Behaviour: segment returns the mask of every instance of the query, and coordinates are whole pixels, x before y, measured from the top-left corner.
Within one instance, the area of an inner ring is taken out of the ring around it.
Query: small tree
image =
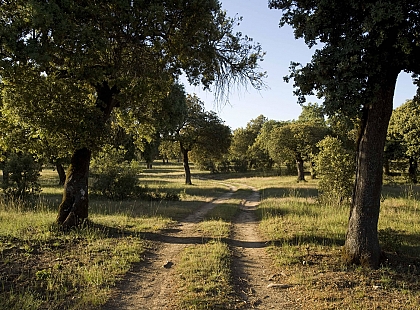
[[[124,160],[125,151],[122,149],[116,149],[108,146],[95,157],[92,163],[92,175],[94,179],[92,186],[92,192],[98,194],[102,195],[110,199],[121,200],[133,197],[137,194],[138,188],[138,181],[137,170],[132,167],[128,161]]]
[[[354,160],[354,155],[343,147],[343,143],[338,138],[327,136],[317,144],[319,152],[315,157],[315,167],[320,179],[319,184],[319,189],[321,193],[320,197],[322,201],[338,202],[340,205],[344,200],[352,198],[351,197],[354,180],[355,165]]]
[[[39,181],[41,166],[30,154],[20,154],[12,153],[6,160],[4,166],[4,172],[9,176],[3,184],[4,191],[7,197],[15,198],[25,200],[37,194],[41,191]]]
[[[304,174],[304,162],[310,160],[312,155],[316,153],[316,144],[326,136],[327,129],[324,125],[320,125],[312,122],[293,122],[288,124],[281,124],[280,126],[274,127],[270,135],[270,139],[267,145],[270,157],[277,162],[284,162],[289,160],[293,160],[295,161],[298,173],[297,182],[305,181]]]
[[[185,182],[188,186],[192,184],[189,162],[189,155],[192,150],[198,158],[221,159],[222,155],[228,152],[231,140],[231,129],[213,112],[208,112],[204,110],[204,103],[195,95],[187,95],[187,111],[172,138],[173,140],[178,142],[182,154],[185,173]]]
[[[408,169],[409,178],[412,183],[416,184],[418,180],[417,179],[418,161],[420,157],[420,106],[417,98],[414,100],[409,100],[393,111],[388,129],[387,142],[388,149],[393,149],[399,151],[399,155],[408,159],[409,168]],[[385,154],[391,154],[390,150]]]
[[[268,152],[260,148],[260,144],[255,143],[264,125],[269,120],[261,114],[258,117],[248,122],[246,128],[238,128],[233,132],[232,141],[229,153],[230,153],[231,161],[235,162],[237,167],[242,167],[243,171],[249,168],[264,168],[269,166]]]

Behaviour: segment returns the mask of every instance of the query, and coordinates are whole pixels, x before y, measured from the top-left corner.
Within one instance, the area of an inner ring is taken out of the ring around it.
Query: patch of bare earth
[[[232,270],[233,274],[233,280],[238,297],[238,308],[243,309],[299,309],[289,300],[287,290],[290,286],[286,283],[281,283],[279,275],[273,273],[272,260],[265,251],[266,243],[260,236],[258,230],[258,222],[255,212],[259,202],[259,193],[254,189],[253,194],[241,204],[241,212],[235,220],[233,226],[230,244],[233,254]]]
[[[177,287],[176,282],[176,267],[180,254],[187,245],[192,244],[199,244],[203,243],[203,239],[196,226],[204,217],[216,204],[224,202],[231,197],[236,188],[232,187],[230,192],[211,202],[206,204],[194,213],[182,221],[175,227],[168,229],[157,234],[146,234],[144,238],[151,240],[149,250],[144,259],[144,263],[141,263],[128,273],[123,281],[108,303],[104,306],[103,310],[120,309],[153,310],[176,309],[175,291]]]

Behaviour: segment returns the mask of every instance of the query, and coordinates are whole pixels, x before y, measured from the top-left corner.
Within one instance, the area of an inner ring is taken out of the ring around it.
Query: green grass
[[[233,289],[230,284],[230,251],[226,244],[219,241],[213,241],[205,244],[190,246],[183,251],[179,268],[180,272],[179,277],[178,295],[179,303],[179,309],[227,309],[232,301],[231,296],[233,293]]]
[[[229,191],[228,187],[220,183],[233,184],[239,188],[229,199],[217,205],[197,227],[201,235],[213,240],[204,244],[189,246],[182,254],[182,263],[176,266],[179,277],[177,298],[180,309],[224,309],[232,307],[233,291],[230,281],[231,252],[223,240],[229,236],[231,222],[238,212],[238,206],[251,194],[250,185],[260,190],[262,201],[257,213],[261,221],[260,229],[270,244],[268,250],[276,265],[274,272],[282,275],[282,283],[292,284],[287,293],[290,299],[305,305],[305,309],[419,309],[420,305],[420,223],[419,186],[397,185],[391,182],[384,187],[379,224],[379,238],[387,259],[377,271],[343,264],[341,258],[349,211],[348,207],[317,203],[317,180],[297,184],[294,177],[241,174],[217,175],[217,181],[205,172],[200,179],[198,170],[193,172],[193,186],[184,186],[181,165],[155,165],[154,169],[144,171],[140,177],[141,183],[156,191],[179,193],[180,201],[143,201],[139,200],[113,201],[90,196],[90,221],[88,226],[66,233],[59,231],[54,224],[62,189],[58,184],[56,172],[47,170],[42,173],[43,191],[38,204],[30,207],[17,203],[0,202],[0,309],[92,309],[104,304],[114,286],[134,264],[141,260],[150,241],[141,239],[142,232],[157,232],[190,214],[204,203]]]
[[[269,249],[279,271],[285,276],[284,281],[293,285],[291,292],[297,299],[304,300],[308,309],[373,309],[377,308],[386,309],[420,309],[420,284],[418,280],[420,259],[420,209],[418,187],[403,187],[384,186],[383,199],[378,227],[381,246],[387,258],[378,270],[371,270],[344,265],[341,259],[342,246],[344,245],[349,211],[349,206],[343,206],[320,204],[311,193],[315,193],[315,182],[311,181],[287,193],[284,188],[277,188],[261,183],[263,188],[269,191],[268,197],[262,201],[258,213],[261,220],[260,229],[271,242]],[[290,186],[283,180],[285,187]]]
[[[41,178],[42,192],[37,204],[29,206],[18,203],[0,201],[0,309],[91,309],[104,304],[109,296],[110,291],[129,269],[143,258],[147,241],[141,239],[141,233],[158,231],[171,225],[177,220],[190,214],[204,203],[230,189],[213,181],[194,179],[195,186],[185,186],[179,176],[183,172],[179,165],[172,167],[165,167],[173,172],[158,175],[147,171],[141,175],[140,181],[155,191],[174,191],[180,193],[181,201],[144,201],[138,200],[112,201],[90,195],[89,222],[86,226],[63,234],[54,224],[63,189],[59,186],[56,171],[44,170]]]
[[[92,221],[89,226],[74,230],[69,233],[63,233],[54,226],[55,213],[45,210],[15,210],[0,204],[0,236],[1,274],[0,309],[41,309],[46,308],[87,309],[93,306],[103,304],[106,300],[110,290],[118,279],[126,273],[132,264],[139,261],[144,249],[143,241],[138,237],[138,233],[146,229],[156,229],[156,225],[162,228],[165,224],[161,219],[155,219],[155,224],[151,225],[152,220],[144,221],[140,219],[128,219],[124,216],[116,216],[104,219],[93,217]]]

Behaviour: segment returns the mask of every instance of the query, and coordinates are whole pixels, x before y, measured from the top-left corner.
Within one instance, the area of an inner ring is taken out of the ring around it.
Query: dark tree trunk
[[[86,148],[81,148],[83,149],[76,150],[72,156],[70,165],[67,171],[66,181],[64,185],[64,192],[62,201],[59,207],[59,213],[57,219],[58,224],[65,229],[78,225],[88,217],[88,180],[91,151]]]
[[[91,149],[84,147],[75,151],[72,156],[70,165],[67,172],[62,201],[59,207],[57,222],[64,230],[78,225],[88,218],[88,183],[89,169],[91,154]],[[117,86],[110,87],[108,83],[105,81],[95,85],[97,98],[96,102],[96,106],[102,113],[102,117],[98,118],[95,124],[96,128],[92,128],[92,133],[103,134],[105,127],[114,107],[118,106],[118,102],[114,99],[114,95],[119,93]],[[93,142],[101,136],[91,136]]]
[[[66,174],[64,168],[62,164],[57,162],[56,165],[57,172],[59,177],[59,185],[64,185],[66,180]]]
[[[301,155],[299,154],[297,154],[296,157],[296,165],[298,174],[297,181],[297,182],[306,181],[305,179],[304,172],[304,162]]]
[[[381,191],[382,187],[383,155],[384,148],[389,120],[393,109],[393,97],[397,75],[394,80],[389,80],[389,84],[381,83],[381,91],[376,95],[374,100],[371,105],[365,108],[362,118],[358,141],[356,176],[345,243],[345,259],[348,264],[358,264],[376,269],[379,265],[381,253],[377,231],[377,227],[379,216]]]
[[[311,179],[316,179],[317,177],[317,175],[315,167],[315,162],[312,161],[311,164],[311,171],[310,169],[311,175]]]
[[[408,170],[410,179],[412,183],[417,184],[417,170],[418,166],[417,159],[412,157],[410,157],[409,160],[409,168]]]
[[[383,170],[385,175],[389,176],[390,174],[390,168],[389,159],[385,158],[384,161],[384,165]]]
[[[188,185],[192,185],[191,176],[191,174],[189,165],[188,152],[190,151],[181,146],[181,150],[183,155],[183,163],[185,174],[185,184]]]

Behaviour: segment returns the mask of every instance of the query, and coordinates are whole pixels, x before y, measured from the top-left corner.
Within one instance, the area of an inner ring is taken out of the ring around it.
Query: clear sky
[[[262,114],[269,119],[280,120],[288,120],[297,119],[302,109],[297,103],[297,97],[294,96],[292,83],[283,82],[283,77],[288,75],[290,62],[293,61],[305,64],[309,62],[316,47],[309,49],[302,39],[296,40],[290,26],[278,27],[281,14],[279,10],[268,10],[268,0],[221,0],[223,9],[227,11],[228,16],[242,16],[243,20],[236,30],[251,37],[261,45],[266,54],[264,61],[260,63],[263,71],[267,71],[268,77],[265,82],[268,88],[259,92],[251,88],[235,87],[229,97],[229,103],[224,105],[215,104],[213,93],[204,92],[198,87],[185,86],[188,93],[195,93],[205,104],[206,110],[211,110],[217,112],[221,119],[233,129],[244,127],[251,120]],[[400,74],[394,99],[394,107],[398,106],[415,95],[416,89],[412,82],[409,74]],[[307,102],[319,102],[316,97],[307,98]]]

